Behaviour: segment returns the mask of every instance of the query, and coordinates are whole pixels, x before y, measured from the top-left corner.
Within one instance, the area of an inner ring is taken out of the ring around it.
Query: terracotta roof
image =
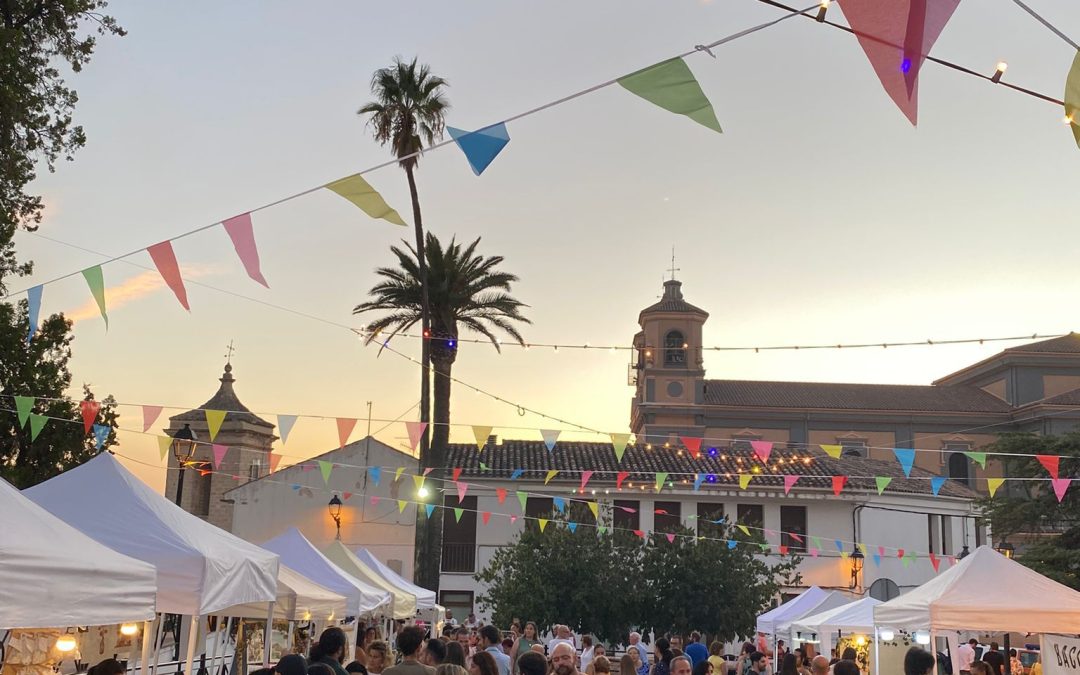
[[[733,380],[706,380],[705,385],[705,404],[739,407],[812,408],[826,409],[942,412],[1003,413],[1012,410],[1009,404],[977,387],[964,385],[901,385]]]
[[[240,402],[233,388],[235,379],[232,375],[232,364],[226,364],[223,375],[219,380],[221,384],[217,392],[205,403],[195,410],[186,412],[171,418],[180,421],[205,421],[205,414],[201,411],[210,410],[216,410],[229,411],[224,422],[235,421],[242,421],[272,429],[274,425],[262,419],[253,413]]]
[[[507,480],[516,469],[524,470],[521,478],[544,479],[548,470],[560,470],[553,482],[580,484],[580,471],[595,470],[589,484],[614,484],[619,471],[630,471],[629,481],[653,481],[655,472],[670,472],[672,480],[693,479],[690,474],[703,473],[712,475],[703,486],[722,485],[726,488],[738,484],[738,474],[759,463],[752,459],[752,451],[718,447],[715,454],[703,446],[701,458],[694,460],[686,451],[680,456],[675,449],[659,448],[647,451],[643,445],[628,446],[621,463],[617,460],[611,443],[558,442],[550,453],[543,441],[507,439],[496,445],[489,443],[481,454],[474,443],[449,444],[446,465],[463,468],[462,477],[476,480]],[[912,479],[905,478],[898,462],[858,458],[832,459],[814,445],[809,449],[774,449],[770,460],[783,459],[785,463],[772,473],[807,476],[796,483],[798,488],[832,489],[832,476],[852,474],[869,478],[850,478],[844,490],[876,491],[876,483],[871,476],[893,477],[887,491],[914,494],[932,494],[929,478],[936,475],[918,468],[912,470]],[[977,493],[954,481],[949,481],[941,488],[940,495],[974,499]],[[749,486],[783,489],[783,476],[757,476]],[[487,472],[479,468],[480,460],[488,466]],[[802,461],[808,456],[812,459],[808,464]]]
[[[674,280],[664,281],[664,294],[660,301],[642,310],[638,316],[654,312],[676,312],[693,313],[708,317],[708,313],[704,310],[697,307],[689,303],[684,300],[681,291],[681,282]]]
[[[1072,354],[1080,354],[1080,334],[1071,331],[1069,334],[1059,337],[1009,348],[1003,351],[1010,353],[1049,353]]]
[[[1080,406],[1080,388],[1069,391],[1034,402],[1034,404],[1060,405],[1063,406]]]

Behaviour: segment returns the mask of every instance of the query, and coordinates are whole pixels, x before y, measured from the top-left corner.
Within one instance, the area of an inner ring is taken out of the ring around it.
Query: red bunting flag
[[[457,482],[456,485],[459,503],[463,502],[467,492],[469,485],[463,482]]]
[[[772,451],[773,443],[768,441],[751,441],[750,443],[754,453],[763,463],[767,463]]]
[[[702,442],[702,438],[696,437],[681,436],[681,439],[684,445],[691,454],[694,459],[700,458],[700,449]]]
[[[357,422],[357,418],[336,418],[337,429],[338,431],[340,447],[344,447]]]
[[[586,470],[581,472],[581,482],[580,489],[583,491],[594,472],[593,470]]]
[[[270,473],[274,473],[281,459],[281,456],[275,453],[269,453],[269,463]]]
[[[789,547],[786,545],[779,545],[778,550],[780,555],[787,555],[788,553]]]
[[[617,489],[621,489],[622,484],[624,480],[630,476],[630,472],[618,472],[616,481]]]
[[[457,482],[462,474],[463,469],[461,467],[457,467],[452,470],[452,481]]]
[[[223,221],[223,225],[232,242],[237,254],[241,261],[249,277],[265,287],[270,288],[261,272],[259,256],[254,237],[250,213],[246,213]]]
[[[897,557],[902,560],[905,556],[905,552],[903,548],[899,548],[898,550],[897,548]]]
[[[343,498],[346,502],[352,496],[352,492],[343,492]]]
[[[639,529],[634,529],[636,530],[633,530],[634,535],[639,537],[643,539],[645,538],[645,533],[644,531]]]
[[[84,432],[88,434],[96,419],[100,408],[100,402],[84,400],[80,402],[80,408],[84,425]]]
[[[166,241],[148,247],[147,250],[164,281],[173,292],[180,303],[186,310],[190,311],[186,290],[174,252],[170,241]]]
[[[1043,467],[1047,470],[1051,477],[1055,479],[1059,478],[1059,472],[1060,456],[1052,455],[1036,455],[1037,459]]]
[[[490,512],[485,511],[481,515],[483,524],[486,525],[488,524],[491,516]]]
[[[935,572],[936,573],[939,571],[940,561],[933,552],[929,552],[929,558]]]
[[[839,496],[846,484],[848,477],[846,476],[832,476],[832,483],[833,491],[835,496]]]
[[[496,488],[497,497],[499,504],[504,504],[507,494],[507,490],[504,488]]]

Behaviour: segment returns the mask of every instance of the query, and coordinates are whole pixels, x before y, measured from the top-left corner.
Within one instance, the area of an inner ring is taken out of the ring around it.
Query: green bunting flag
[[[35,414],[31,414],[29,418],[30,425],[31,439],[32,441],[36,439],[46,424],[48,420],[46,416]]]
[[[322,460],[318,460],[318,465],[322,476],[324,480],[324,484],[328,484],[333,468],[333,463],[328,461]]]
[[[526,511],[526,506],[528,497],[528,493],[521,491],[517,491],[516,494],[523,513]]]
[[[1078,146],[1080,146],[1080,50],[1074,58],[1067,80],[1064,98],[1065,113]]]
[[[30,414],[31,409],[35,400],[34,397],[22,396],[14,396],[20,428],[25,426]]]
[[[967,456],[973,461],[979,464],[981,468],[986,469],[987,453],[985,452],[980,452],[970,451],[963,453]]]
[[[881,476],[875,478],[878,493],[880,496],[891,482],[892,478],[890,477],[879,477]]]
[[[108,318],[106,309],[105,290],[101,265],[98,265],[81,271],[98,306],[100,313],[108,329]]]
[[[660,492],[664,485],[666,481],[668,476],[668,472],[658,472],[655,474],[656,492]]]
[[[357,174],[329,183],[325,187],[354,204],[372,218],[383,219],[398,225],[405,226],[406,224],[397,211],[390,207],[383,198],[361,175]]]
[[[705,95],[698,82],[682,58],[675,58],[649,67],[619,78],[617,82],[630,92],[664,109],[676,114],[685,115],[696,122],[717,132],[723,132],[712,105]]]
[[[465,509],[456,507],[454,509],[455,522],[460,522],[462,516]]]
[[[611,433],[610,436],[618,463],[622,461],[630,435],[626,433]]]

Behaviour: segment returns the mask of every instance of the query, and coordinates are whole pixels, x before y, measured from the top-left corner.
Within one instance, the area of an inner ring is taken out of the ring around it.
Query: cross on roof
[[[675,273],[682,270],[679,268],[675,267],[675,250],[672,246],[672,250],[671,267],[667,271],[671,273],[671,280],[675,281]]]
[[[226,356],[227,360],[227,364],[231,364],[231,357],[235,351],[234,345],[231,339],[227,347],[227,351]]]

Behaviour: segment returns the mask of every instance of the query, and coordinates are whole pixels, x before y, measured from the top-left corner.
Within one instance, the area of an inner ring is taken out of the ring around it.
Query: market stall
[[[830,654],[832,649],[842,636],[846,634],[872,636],[874,631],[873,608],[882,602],[876,599],[868,596],[834,608],[808,615],[792,622],[790,629],[793,633],[797,643],[800,639],[817,640],[818,646],[815,651],[824,654]]]
[[[350,575],[369,585],[383,590],[392,596],[393,602],[390,614],[392,619],[410,619],[416,616],[417,610],[416,596],[383,578],[348,549],[339,539],[322,549],[322,553],[331,561]]]

